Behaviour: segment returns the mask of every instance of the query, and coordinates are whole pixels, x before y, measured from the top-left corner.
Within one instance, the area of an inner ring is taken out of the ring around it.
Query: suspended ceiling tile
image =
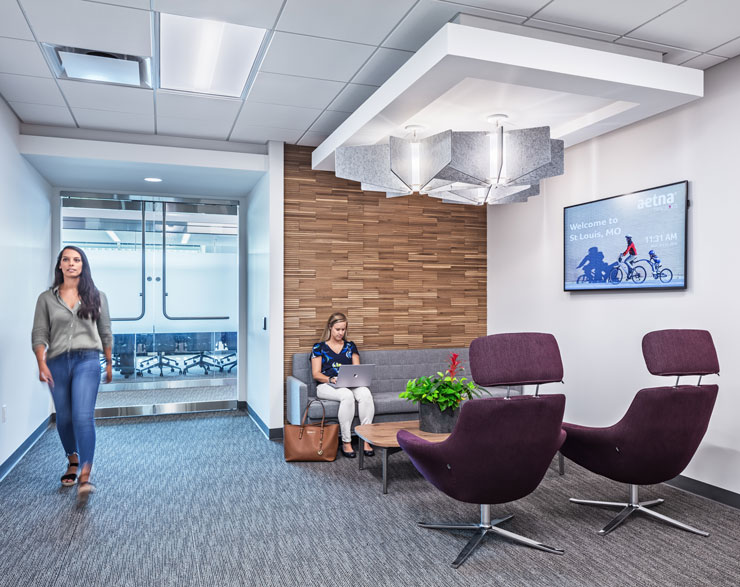
[[[5,0],[0,3],[0,37],[10,37],[20,39],[33,40],[33,36],[29,27],[16,1],[12,0]]]
[[[33,41],[13,39],[0,37],[0,73],[6,73],[51,78],[52,76],[48,66],[37,44]]]
[[[516,15],[531,16],[552,0],[454,0],[454,3],[458,5],[458,11],[468,13],[464,8],[469,6],[508,13]]]
[[[682,0],[652,0],[648,2],[644,0],[621,0],[617,2],[595,2],[591,0],[557,0],[546,6],[535,15],[537,19],[619,35],[623,35],[653,18],[681,3]]]
[[[19,102],[10,102],[11,106],[23,123],[62,126],[76,126],[75,122],[67,107],[63,107],[47,105],[23,103]]]
[[[154,117],[153,112],[148,114],[138,114],[126,112],[118,112],[80,108],[72,108],[74,114],[80,128],[98,129],[125,132],[129,132],[154,134]]]
[[[149,89],[67,80],[59,80],[59,84],[71,108],[78,108],[113,111],[148,115],[153,118],[154,109],[153,102],[153,91]]]
[[[203,95],[158,90],[156,97],[156,110],[158,116],[201,119],[233,123],[242,103],[239,99],[203,96]]]
[[[374,45],[378,45],[387,35],[404,15],[414,4],[417,0],[372,0],[372,2],[349,2],[345,0],[288,0],[276,27],[277,30]]]
[[[244,142],[263,144],[271,140],[280,141],[294,145],[304,132],[300,130],[261,126],[253,126],[237,123],[230,138],[231,141]]]
[[[247,102],[242,109],[237,121],[237,126],[243,125],[252,126],[262,126],[306,131],[321,113],[320,109],[305,108],[273,104],[253,103]]]
[[[273,28],[283,2],[283,0],[190,0],[152,0],[152,7],[154,11],[210,20],[214,20],[255,27],[269,29]]]
[[[334,111],[324,111],[308,130],[314,132],[323,133],[327,135],[334,131],[349,115],[349,113]]]
[[[687,60],[700,55],[700,52],[692,51],[675,47],[624,37],[615,42],[617,44],[658,52],[663,54],[663,63],[680,64]]]
[[[257,102],[323,109],[333,100],[344,86],[344,82],[324,80],[264,72],[260,72],[257,76],[247,98],[248,102]]]
[[[327,133],[316,132],[312,131],[308,131],[301,137],[297,144],[304,146],[318,146],[322,142],[328,137]]]
[[[385,47],[412,51],[416,51],[425,43],[443,26],[460,12],[473,15],[515,23],[522,23],[526,17],[467,6],[468,4],[454,3],[435,0],[421,0],[381,45]],[[480,2],[477,4],[489,4],[489,2]],[[517,4],[517,2],[509,2],[508,4]],[[536,2],[541,4],[540,0]]]
[[[531,19],[526,22],[526,26],[536,28],[563,33],[571,35],[600,40],[603,41],[613,41],[617,39],[618,35],[577,27],[562,24],[538,19]]]
[[[327,108],[328,110],[352,113],[368,98],[374,93],[377,88],[376,86],[349,83],[345,87]]]
[[[398,68],[410,58],[413,53],[399,50],[380,47],[372,56],[351,81],[354,83],[378,86],[382,85]]]
[[[364,63],[373,51],[374,47],[341,41],[318,38],[281,32],[276,32],[262,65],[261,71],[338,81],[348,81]]]
[[[215,120],[192,118],[170,117],[157,114],[157,135],[182,136],[192,138],[201,138],[219,140],[226,140],[233,125],[233,120]]]
[[[49,78],[41,78],[22,75],[0,74],[0,93],[8,102],[22,102],[65,107],[66,106],[62,95],[53,79]]]
[[[722,56],[729,58],[735,57],[740,54],[740,38],[739,38],[720,46],[712,50],[712,54]]]
[[[151,56],[152,50],[151,27],[151,15],[149,11],[80,0],[21,0],[39,42],[140,56]]]
[[[681,65],[688,67],[704,70],[714,66],[727,60],[727,58],[708,54],[703,54],[685,62]]]
[[[738,28],[737,24],[740,19],[740,3],[736,0],[687,0],[671,10],[629,33],[630,37],[702,52],[709,51],[736,38]]]

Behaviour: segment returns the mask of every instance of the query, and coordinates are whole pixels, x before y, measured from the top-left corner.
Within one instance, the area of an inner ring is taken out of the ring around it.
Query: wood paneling
[[[446,204],[434,198],[417,195],[388,199],[384,193],[362,191],[358,183],[336,178],[332,172],[311,170],[311,148],[285,145],[285,258],[284,262],[285,320],[285,371],[289,374],[292,355],[297,352],[308,352],[319,339],[328,316],[336,310],[345,313],[349,320],[349,336],[361,349],[422,348],[467,346],[472,339],[486,333],[486,207]]]

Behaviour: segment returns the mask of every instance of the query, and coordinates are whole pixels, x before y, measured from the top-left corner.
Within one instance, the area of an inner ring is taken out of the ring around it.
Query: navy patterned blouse
[[[338,354],[333,351],[324,341],[314,345],[312,349],[311,357],[321,357],[321,373],[330,378],[338,376],[339,365],[351,365],[353,356],[355,353],[359,358],[359,353],[354,342],[350,341],[345,341],[344,346]]]

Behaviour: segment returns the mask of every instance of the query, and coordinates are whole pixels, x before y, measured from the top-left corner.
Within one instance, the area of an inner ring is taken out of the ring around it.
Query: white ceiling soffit
[[[267,171],[267,155],[151,145],[143,145],[54,137],[21,135],[19,139],[19,151],[49,183],[57,187],[73,189],[99,189],[102,184],[105,189],[133,193],[194,195],[220,197],[238,197],[246,195]],[[161,183],[144,182],[144,177],[157,177],[163,179]]]
[[[601,42],[578,40],[579,47],[563,42],[565,35],[551,33],[550,38],[559,42],[493,30],[449,23],[436,34],[313,151],[313,169],[333,170],[335,149],[344,145],[373,144],[386,141],[389,135],[406,136],[405,125],[423,124],[423,137],[445,130],[488,130],[487,116],[496,113],[506,113],[515,127],[551,126],[552,138],[562,139],[570,146],[703,97],[703,72],[642,57],[599,50]]]

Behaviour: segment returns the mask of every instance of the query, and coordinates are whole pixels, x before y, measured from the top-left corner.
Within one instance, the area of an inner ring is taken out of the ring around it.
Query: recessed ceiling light
[[[120,244],[121,240],[115,232],[111,230],[106,230],[107,235],[115,242]]]
[[[160,178],[154,177],[148,177],[144,178],[145,181],[155,183],[161,182],[164,181]]]
[[[161,13],[160,18],[160,88],[236,97],[241,95],[266,33],[266,29]]]

